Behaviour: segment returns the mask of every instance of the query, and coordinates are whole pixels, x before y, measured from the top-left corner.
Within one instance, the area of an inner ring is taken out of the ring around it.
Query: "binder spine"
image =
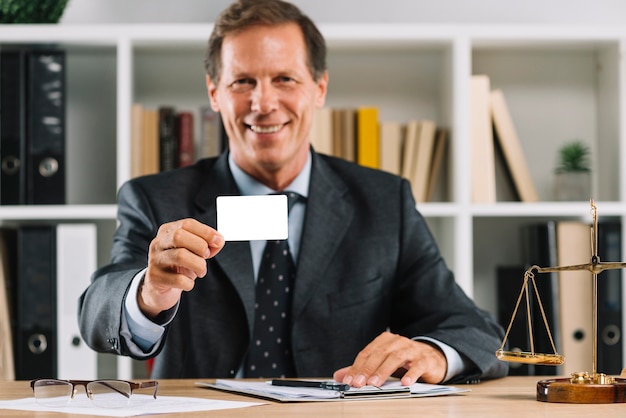
[[[39,226],[25,225],[18,228],[18,278],[15,288],[17,294],[15,299],[17,315],[16,321],[15,346],[14,352],[16,357],[15,371],[16,379],[21,380],[56,376],[56,270],[55,231],[53,226]]]
[[[599,372],[611,375],[619,375],[623,366],[623,359],[622,312],[623,308],[622,295],[622,269],[606,270],[598,276],[598,299],[597,303],[598,315],[598,333],[597,340],[598,348],[597,368]],[[622,247],[621,240],[621,224],[617,222],[608,222],[598,224],[598,254],[601,261],[609,262],[621,260]]]
[[[28,91],[26,95],[27,120],[26,127],[28,158],[26,167],[27,173],[26,198],[27,204],[65,204],[65,130],[66,94],[65,69],[65,52],[60,50],[32,50],[28,55],[27,63],[28,85]]]
[[[23,51],[18,50],[3,50],[0,54],[0,205],[17,205],[25,203],[25,163],[24,159],[25,133],[24,107],[25,83],[25,64]]]

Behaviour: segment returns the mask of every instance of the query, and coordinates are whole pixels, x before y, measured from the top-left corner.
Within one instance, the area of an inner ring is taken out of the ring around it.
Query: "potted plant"
[[[555,170],[554,192],[556,201],[572,201],[587,200],[591,198],[591,182],[590,151],[589,147],[583,142],[579,140],[574,140],[563,145],[559,150],[557,167]]]
[[[0,3],[0,24],[11,23],[21,24],[40,23],[58,23],[69,0],[2,0]]]

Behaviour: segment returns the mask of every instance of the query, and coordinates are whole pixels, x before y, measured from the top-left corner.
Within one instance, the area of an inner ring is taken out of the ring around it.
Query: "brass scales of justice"
[[[535,273],[544,273],[587,270],[592,273],[592,368],[591,372],[584,371],[572,373],[570,378],[557,378],[542,380],[537,383],[537,400],[546,402],[588,404],[611,403],[626,403],[626,378],[609,376],[597,371],[597,285],[598,275],[605,270],[620,269],[626,268],[626,262],[601,262],[597,253],[598,232],[597,221],[597,208],[592,198],[591,201],[592,224],[591,228],[591,259],[589,263],[569,266],[541,267],[534,265],[527,269],[525,273],[522,287],[512,316],[500,348],[496,352],[496,357],[503,361],[539,365],[557,366],[565,363],[565,357],[557,352],[535,281]],[[525,295],[530,347],[530,352],[506,351],[504,347],[521,302]],[[532,285],[543,321],[554,353],[536,353],[534,349],[534,341],[529,300],[529,285]]]

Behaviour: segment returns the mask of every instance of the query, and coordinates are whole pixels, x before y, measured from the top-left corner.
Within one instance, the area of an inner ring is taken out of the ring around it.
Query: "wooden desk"
[[[470,388],[471,392],[459,395],[425,398],[393,400],[299,403],[277,403],[269,401],[267,405],[238,409],[190,413],[183,415],[191,417],[300,417],[323,418],[340,417],[398,417],[402,416],[486,418],[491,417],[505,418],[528,417],[562,417],[621,416],[625,414],[626,404],[579,405],[543,403],[535,400],[536,382],[542,378],[534,377],[509,377],[475,385],[459,386]],[[159,380],[159,395],[183,396],[229,400],[258,401],[258,399],[236,395],[193,386],[196,379],[187,380]],[[15,399],[33,396],[28,381],[5,382],[0,380],[0,399]],[[31,411],[0,410],[0,415],[23,416],[33,416]],[[57,413],[37,413],[36,417],[78,417],[78,415],[65,415]],[[158,417],[181,415],[166,414]]]

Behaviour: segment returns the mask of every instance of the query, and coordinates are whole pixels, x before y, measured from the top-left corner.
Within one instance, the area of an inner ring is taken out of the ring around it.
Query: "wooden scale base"
[[[615,378],[600,374],[595,377],[600,377],[598,384],[591,379],[587,373],[575,373],[571,379],[565,378],[561,378],[542,380],[537,383],[537,400],[542,402],[584,404],[626,403],[626,379],[622,378]],[[580,377],[581,382],[575,382]],[[600,383],[603,379],[607,383]]]

